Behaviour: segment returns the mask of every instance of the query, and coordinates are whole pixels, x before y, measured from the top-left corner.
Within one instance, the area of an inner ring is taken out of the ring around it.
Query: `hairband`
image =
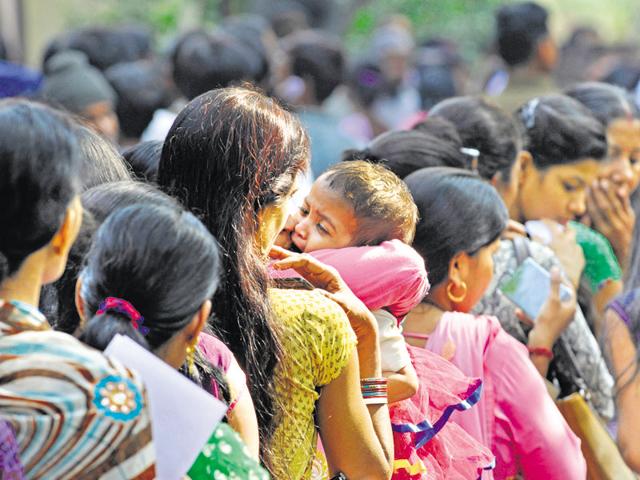
[[[149,328],[142,325],[144,322],[144,317],[134,308],[132,304],[125,300],[115,297],[107,297],[99,306],[96,315],[104,314],[110,311],[117,312],[129,318],[133,327],[137,330],[144,336],[149,332]]]
[[[534,98],[527,103],[522,109],[520,114],[526,128],[529,129],[533,128],[535,125],[535,117],[536,109],[540,101],[539,98]]]

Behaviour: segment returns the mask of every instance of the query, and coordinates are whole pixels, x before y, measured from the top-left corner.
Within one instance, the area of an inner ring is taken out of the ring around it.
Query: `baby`
[[[292,216],[286,228],[293,244],[288,244],[285,234],[279,238],[279,245],[296,249],[336,268],[353,292],[372,312],[378,321],[383,373],[388,379],[389,402],[394,403],[413,396],[418,387],[418,380],[410,359],[399,325],[404,316],[423,299],[429,287],[423,258],[408,245],[413,239],[417,218],[417,209],[405,184],[393,173],[381,166],[362,161],[337,163],[314,182],[298,213]],[[273,277],[281,276],[278,271]]]

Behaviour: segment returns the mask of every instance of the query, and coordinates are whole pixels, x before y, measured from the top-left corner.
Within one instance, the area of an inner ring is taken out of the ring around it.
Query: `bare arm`
[[[603,331],[607,346],[607,353],[610,359],[616,380],[616,387],[617,391],[616,400],[619,418],[618,423],[618,442],[621,453],[627,464],[636,472],[640,472],[640,417],[637,413],[637,407],[640,403],[640,376],[638,375],[637,350],[627,326],[613,310],[608,310],[605,315]]]
[[[330,470],[334,474],[339,471],[345,474],[347,478],[376,479],[388,479],[391,475],[392,449],[391,460],[382,445],[392,441],[388,407],[384,405],[373,405],[367,406],[363,403],[360,388],[360,379],[361,373],[359,367],[360,360],[357,351],[355,351],[340,376],[323,388],[318,405],[318,416],[321,436]],[[368,367],[366,371],[373,376],[380,373],[378,365],[378,371]]]
[[[248,448],[250,453],[255,459],[259,459],[259,433],[257,419],[253,402],[246,385],[245,376],[234,357],[226,374],[229,383],[232,387],[232,389],[239,397],[234,409],[228,413],[227,417],[229,425],[238,433]]]
[[[550,294],[535,322],[534,327],[529,333],[528,342],[528,347],[534,351],[536,348],[540,348],[551,351],[555,342],[573,319],[575,313],[577,302],[575,292],[568,301],[562,301],[560,297],[560,286],[562,282],[560,271],[555,267],[551,272],[551,285]],[[551,358],[536,354],[532,354],[530,357],[534,365],[543,378],[546,378]]]
[[[413,365],[410,363],[397,372],[383,372],[383,376],[387,378],[388,384],[388,400],[389,404],[395,403],[412,397],[417,392],[419,383],[418,378]]]
[[[272,249],[271,256],[281,260],[273,266],[280,269],[293,268],[316,287],[324,290],[324,294],[342,307],[358,340],[357,347],[347,365],[338,377],[322,388],[318,409],[321,436],[329,464],[333,472],[340,471],[351,478],[376,479],[387,479],[391,477],[394,451],[388,405],[365,405],[360,388],[360,378],[382,377],[377,321],[374,316],[348,288],[336,270],[307,255],[298,255],[278,249]]]

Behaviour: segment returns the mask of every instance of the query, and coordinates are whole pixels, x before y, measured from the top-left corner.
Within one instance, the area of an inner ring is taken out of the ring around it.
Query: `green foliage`
[[[384,0],[370,2],[356,11],[347,38],[352,50],[364,50],[372,32],[377,26],[397,14],[406,16],[412,22],[418,40],[439,36],[457,40],[465,57],[472,60],[484,49],[491,45],[494,22],[493,15],[499,5],[507,3],[503,0]]]
[[[149,26],[157,36],[162,37],[175,33],[182,25],[186,16],[197,17],[185,19],[189,26],[211,26],[220,19],[219,7],[224,0],[137,0],[133,1],[125,0],[84,0],[81,8],[70,10],[68,23],[72,26],[78,26],[88,24],[101,24],[105,25],[138,23]]]

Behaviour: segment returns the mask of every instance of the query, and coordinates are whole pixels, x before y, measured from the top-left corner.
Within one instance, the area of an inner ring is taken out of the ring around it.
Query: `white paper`
[[[214,430],[225,414],[227,407],[222,403],[164,362],[126,336],[116,334],[105,350],[105,354],[116,359],[126,366],[138,372],[146,385],[149,399],[153,439],[156,452],[156,472],[158,480],[174,480],[182,478],[188,471]]]

